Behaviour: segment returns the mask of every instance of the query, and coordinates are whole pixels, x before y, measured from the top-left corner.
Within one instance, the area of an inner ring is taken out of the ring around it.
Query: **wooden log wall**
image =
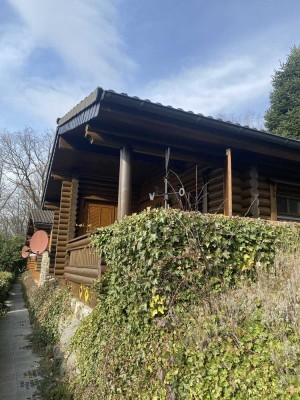
[[[74,178],[71,181],[65,180],[62,182],[60,207],[59,214],[59,220],[57,237],[55,269],[54,274],[59,277],[64,274],[64,270],[66,254],[66,248],[68,241],[74,237],[75,233],[75,229],[77,208],[78,186],[78,180]]]
[[[65,268],[65,274],[66,284],[70,285],[73,295],[79,300],[92,307],[96,304],[96,294],[89,289],[89,286],[101,277],[101,275],[107,271],[107,267],[104,259],[100,257],[98,251],[95,249],[88,247],[91,240],[91,238],[86,235],[70,240],[67,246],[67,252],[69,255],[69,263]]]
[[[29,256],[27,259],[27,268],[32,274],[33,272],[36,268],[36,263],[35,259],[34,259]]]
[[[270,220],[271,218],[271,186],[269,181],[263,176],[259,174],[258,179],[259,204],[259,217],[263,219],[267,219]]]
[[[270,182],[270,203],[271,213],[270,217],[271,221],[277,221],[277,184],[273,182]]]
[[[243,214],[242,199],[242,180],[241,175],[238,171],[233,171],[232,174],[232,205],[233,215],[236,216],[242,216]]]
[[[178,174],[181,181],[185,190],[186,194],[185,198],[182,199],[181,203],[185,210],[196,210],[203,211],[203,202],[205,193],[204,186],[204,181],[203,176],[204,168],[198,167],[196,171],[196,165],[193,164],[188,166],[185,171],[180,174]],[[180,183],[175,175],[171,179],[172,185],[177,191],[180,186]]]
[[[241,174],[242,180],[241,186],[242,190],[242,202],[241,200],[242,208],[242,216],[266,219],[271,219],[271,184],[269,180],[258,172],[257,166],[252,166],[249,170]]]
[[[59,209],[55,209],[54,211],[53,209],[53,222],[51,236],[51,240],[50,257],[49,275],[54,275],[55,260],[56,254],[58,236],[59,216]]]
[[[39,281],[40,274],[40,270],[37,267],[37,262],[36,258],[33,258],[29,256],[27,259],[27,268],[30,272],[32,277],[35,281]]]
[[[224,177],[224,172],[223,168],[215,168],[210,170],[208,174],[208,213],[224,213],[225,190]],[[232,215],[239,216],[243,215],[242,198],[242,178],[240,172],[232,169]]]
[[[168,180],[169,184],[168,191],[170,193],[178,191],[180,187],[184,187],[186,194],[185,196],[181,197],[171,194],[169,198],[172,208],[182,208],[186,210],[195,210],[198,206],[198,210],[202,210],[204,191],[203,170],[205,169],[199,167],[196,172],[196,164],[188,164],[183,171],[175,171],[176,175],[172,172],[169,173]],[[164,181],[165,171],[163,167],[158,167],[153,169],[152,173],[146,177],[140,189],[139,196],[139,212],[149,207],[153,208],[158,207],[164,207],[164,200],[163,196],[155,197],[154,201],[150,201],[149,194],[155,192],[156,186],[162,193],[164,190]],[[198,201],[196,201],[196,191],[198,195]]]
[[[162,197],[157,197],[151,202],[149,198],[149,193],[154,193],[156,186],[162,192],[164,187],[163,178],[165,174],[165,171],[163,167],[159,166],[160,167],[154,167],[151,173],[147,175],[142,183],[140,188],[138,198],[139,196],[139,212],[149,207],[153,208],[158,207],[164,207],[164,202]]]
[[[224,213],[224,168],[214,168],[209,171],[208,176],[208,185],[207,183],[208,191],[208,213]]]
[[[90,248],[88,246],[91,240],[91,238],[85,235],[70,241],[67,246],[67,250],[69,254],[69,264],[65,268],[65,278],[69,281],[79,283],[86,285],[90,285],[91,284],[100,277],[102,269],[104,269],[104,262],[100,260],[99,254],[96,249]]]
[[[242,215],[245,216],[258,218],[260,213],[259,208],[259,203],[258,196],[259,198],[258,183],[258,175],[257,168],[253,166],[247,171],[242,174],[242,182],[241,187],[242,191],[241,193]]]
[[[78,194],[80,199],[89,197],[92,200],[97,200],[109,203],[117,203],[118,199],[118,180],[108,179],[101,179],[85,177],[80,177],[80,181],[79,190]]]

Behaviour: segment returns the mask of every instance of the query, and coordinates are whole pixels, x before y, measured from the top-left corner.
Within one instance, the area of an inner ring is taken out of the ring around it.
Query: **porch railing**
[[[67,247],[67,264],[65,267],[65,271],[64,275],[66,280],[80,284],[86,285],[90,285],[100,278],[102,273],[106,271],[106,266],[103,258],[101,259],[97,250],[93,248],[88,247],[91,241],[91,239],[88,235],[84,235],[73,239],[68,242]]]

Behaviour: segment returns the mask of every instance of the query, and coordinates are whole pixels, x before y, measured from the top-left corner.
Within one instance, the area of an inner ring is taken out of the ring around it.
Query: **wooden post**
[[[118,219],[122,218],[122,217],[131,213],[131,204],[132,188],[131,179],[132,181],[131,172],[131,151],[128,146],[124,146],[120,151],[120,160],[119,181],[118,204]]]
[[[202,213],[207,213],[208,211],[208,174],[206,171],[203,175],[202,173],[203,185],[203,192],[202,209]]]
[[[271,213],[271,218],[270,216],[271,221],[276,221],[277,219],[277,194],[276,196],[277,188],[277,184],[273,182],[271,182],[270,185],[270,195]]]
[[[224,215],[228,216],[232,216],[232,164],[231,153],[231,149],[227,149],[226,152],[226,160],[225,181],[225,196]]]

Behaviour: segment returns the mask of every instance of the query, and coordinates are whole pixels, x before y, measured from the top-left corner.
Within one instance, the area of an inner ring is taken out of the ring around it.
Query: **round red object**
[[[29,256],[30,252],[30,248],[28,246],[24,246],[22,249],[22,253],[21,253],[23,258],[27,258]]]
[[[33,253],[40,254],[44,252],[47,249],[49,241],[49,238],[48,233],[42,230],[38,230],[40,231],[35,232],[30,241],[30,248]]]

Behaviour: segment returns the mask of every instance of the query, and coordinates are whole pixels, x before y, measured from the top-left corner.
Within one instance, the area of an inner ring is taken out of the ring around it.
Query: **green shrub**
[[[37,387],[40,398],[47,400],[71,400],[72,397],[68,390],[68,385],[64,383],[64,378],[62,372],[62,360],[57,351],[54,356],[54,346],[58,344],[62,328],[67,322],[72,313],[71,300],[71,295],[68,290],[60,288],[57,280],[52,280],[39,287],[33,279],[31,273],[28,271],[22,275],[22,281],[24,292],[30,315],[31,322],[33,326],[33,330],[32,341],[35,349],[42,357],[40,362],[39,371],[42,378],[39,382]]]
[[[12,283],[14,278],[14,274],[10,272],[6,271],[0,271],[0,303],[4,303],[3,302],[6,298],[8,294],[11,284]]]
[[[8,237],[0,232],[0,271],[5,271],[18,272],[18,269],[24,264],[24,260],[21,256],[21,250],[23,245],[24,239],[17,237]]]
[[[10,272],[6,271],[0,271],[0,316],[2,316],[6,313],[8,308],[7,307],[4,303],[9,292],[12,281],[13,283],[14,278],[14,274]]]
[[[59,321],[68,317],[71,312],[71,296],[68,290],[60,288],[57,280],[54,280],[47,282],[41,287],[37,287],[32,280],[30,274],[24,274],[23,281],[31,320],[34,326],[35,340],[37,342],[42,346],[49,346],[49,348],[57,343],[59,339]],[[29,287],[30,285],[34,285],[34,287]]]
[[[241,218],[230,218],[182,212],[175,210],[152,210],[123,219],[110,227],[100,229],[94,236],[92,243],[105,257],[110,268],[96,287],[99,292],[99,301],[92,313],[80,325],[73,339],[73,348],[77,355],[80,372],[76,380],[72,380],[75,397],[79,399],[231,399],[299,399],[299,357],[284,357],[287,348],[294,348],[294,353],[299,352],[296,330],[290,325],[280,324],[281,337],[270,326],[258,295],[252,296],[256,286],[260,288],[259,277],[265,271],[276,280],[274,263],[277,250],[293,252],[299,247],[299,230],[285,225],[275,226],[263,221]],[[285,362],[283,371],[281,362],[274,362],[276,357]]]

